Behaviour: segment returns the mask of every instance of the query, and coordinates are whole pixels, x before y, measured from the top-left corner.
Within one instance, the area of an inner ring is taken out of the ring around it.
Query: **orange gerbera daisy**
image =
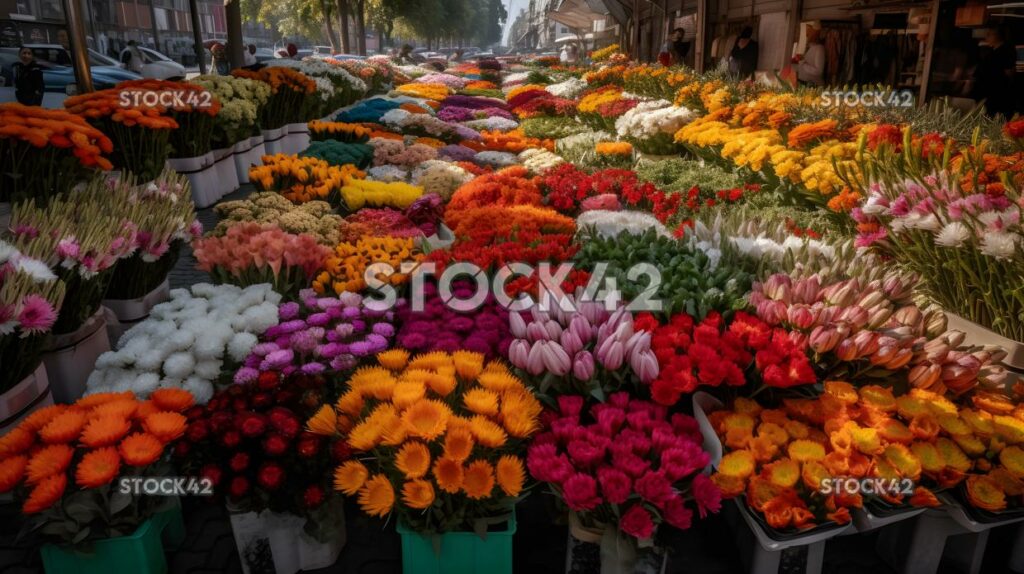
[[[68,445],[58,444],[43,447],[32,455],[27,465],[27,484],[35,484],[53,475],[63,473],[70,463],[74,453],[74,449]]]
[[[67,443],[76,440],[81,432],[86,423],[87,419],[85,412],[75,409],[69,409],[51,419],[48,423],[39,430],[39,439],[48,444]]]
[[[334,489],[350,496],[355,495],[365,485],[369,474],[367,468],[359,460],[349,460],[337,468],[334,475]]]
[[[508,496],[518,496],[522,490],[525,480],[525,473],[522,461],[518,457],[510,455],[505,455],[500,458],[496,466],[496,473],[498,485]]]
[[[33,434],[47,424],[52,419],[71,407],[62,404],[48,406],[34,412],[27,416],[18,427]]]
[[[195,403],[195,399],[191,393],[183,389],[175,388],[163,388],[155,391],[150,395],[150,399],[158,407],[162,410],[177,412],[181,412],[190,407]]]
[[[426,386],[422,381],[416,380],[400,380],[395,386],[392,399],[392,403],[399,409],[405,409],[424,398],[426,391]]]
[[[432,485],[428,480],[416,479],[408,481],[403,485],[402,494],[404,503],[409,507],[415,509],[424,509],[431,506],[435,498],[435,493]]]
[[[477,442],[484,446],[495,448],[503,446],[507,440],[507,436],[504,430],[497,424],[483,416],[478,415],[471,418],[470,429]]]
[[[396,348],[378,354],[377,357],[379,363],[386,368],[393,371],[397,371],[403,369],[407,363],[409,358],[409,353],[406,349]]]
[[[417,441],[410,441],[403,445],[395,457],[395,462],[396,468],[404,474],[407,479],[421,478],[427,473],[430,467],[431,459],[430,453],[426,445]]]
[[[139,401],[133,399],[131,400],[116,400],[104,403],[93,408],[91,412],[91,417],[118,416],[129,419],[135,416],[140,405]]]
[[[494,487],[495,482],[494,469],[491,464],[484,460],[478,460],[469,464],[464,471],[463,490],[469,498],[477,500],[489,497]]]
[[[131,466],[139,467],[148,465],[154,462],[162,455],[164,446],[159,439],[152,435],[147,433],[134,433],[123,440],[119,446],[119,451],[125,463]]]
[[[160,410],[152,400],[147,400],[138,403],[134,415],[133,415],[136,420],[143,421],[149,416],[156,413],[161,412]]]
[[[482,388],[474,388],[464,393],[463,397],[463,401],[467,409],[476,414],[488,416],[494,416],[498,414],[499,410],[499,398],[497,394]]]
[[[318,435],[331,436],[337,433],[338,418],[333,407],[329,405],[323,405],[307,422],[307,430]]]
[[[4,459],[0,462],[0,493],[4,493],[11,490],[21,482],[24,477],[28,462],[28,457],[25,455],[17,455],[12,457]]]
[[[23,514],[34,514],[40,512],[49,508],[61,498],[67,486],[67,476],[61,473],[50,476],[41,481],[33,489],[24,503],[22,509]]]
[[[23,423],[6,434],[0,437],[0,459],[25,452],[34,444],[34,433],[26,428]]]
[[[173,412],[157,412],[146,417],[143,423],[144,429],[151,434],[165,443],[173,440],[181,436],[185,432],[187,424],[187,419],[183,415]]]
[[[367,515],[382,517],[388,514],[393,507],[395,496],[394,490],[389,480],[382,474],[377,474],[370,478],[359,492],[358,500],[361,508]]]
[[[408,408],[402,415],[402,419],[407,429],[410,434],[430,441],[435,439],[445,431],[448,419],[451,415],[451,409],[445,404],[436,400],[423,400]]]
[[[86,446],[94,448],[112,445],[122,439],[131,429],[131,424],[125,417],[116,414],[99,416],[90,420],[81,434],[80,442]]]
[[[461,462],[447,457],[440,457],[435,463],[433,467],[433,474],[439,487],[446,492],[453,494],[457,493],[462,488],[464,476],[463,468]]]
[[[461,462],[466,460],[470,455],[474,446],[474,441],[472,433],[469,429],[461,426],[457,428],[450,428],[445,435],[443,456]]]
[[[120,469],[121,459],[116,449],[112,447],[105,447],[88,452],[77,465],[75,476],[77,484],[84,488],[95,488],[110,483],[117,475]]]

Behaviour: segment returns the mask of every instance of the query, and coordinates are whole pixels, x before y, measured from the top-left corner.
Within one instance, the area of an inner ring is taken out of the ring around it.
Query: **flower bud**
[[[882,292],[875,290],[866,293],[857,300],[857,305],[865,309],[869,309],[883,302],[885,298]]]
[[[820,281],[817,275],[813,275],[810,277],[799,280],[793,287],[793,298],[795,302],[807,304],[811,304],[817,301],[821,290],[820,285]]]
[[[548,371],[558,376],[564,376],[569,373],[572,367],[572,360],[561,345],[552,341],[538,343],[542,345],[542,351],[541,356],[544,364]]]
[[[585,344],[592,340],[594,336],[594,330],[589,320],[583,314],[578,314],[572,319],[569,327],[579,339],[581,343]]]
[[[893,359],[898,349],[894,346],[888,345],[883,346],[879,346],[878,350],[873,353],[869,356],[869,362],[873,365],[884,365]]]
[[[526,369],[532,376],[537,376],[544,372],[545,367],[543,359],[541,346],[547,343],[545,341],[538,341],[533,344],[529,351],[527,361]]]
[[[757,316],[770,325],[775,326],[779,325],[787,315],[786,304],[780,301],[770,300],[765,300],[757,309]]]
[[[620,342],[624,343],[628,341],[633,334],[633,325],[631,320],[629,321],[625,321],[619,324],[614,333],[613,337]]]
[[[856,343],[851,339],[847,338],[840,342],[836,348],[835,351],[836,356],[841,360],[847,362],[852,361],[858,357],[858,349]]]
[[[925,334],[931,338],[937,337],[947,330],[947,319],[944,313],[939,310],[931,310],[925,320],[926,323]]]
[[[538,321],[535,321],[528,324],[526,329],[527,331],[527,337],[530,342],[544,341],[550,339],[550,335],[542,322]]]
[[[792,295],[791,291],[792,281],[789,276],[782,274],[776,274],[769,277],[763,285],[763,291],[769,298],[777,301],[781,301],[788,304],[792,299]]]
[[[622,366],[624,359],[624,348],[623,344],[617,341],[613,341],[608,347],[604,354],[597,357],[599,361],[606,369],[614,371],[618,369]]]
[[[868,331],[860,331],[854,336],[853,341],[857,348],[857,356],[862,357],[872,355],[877,352],[880,346],[879,337],[876,333]]]
[[[561,333],[560,342],[562,346],[569,355],[574,355],[583,349],[583,343],[579,338],[574,331],[570,329],[566,329]]]
[[[514,366],[521,369],[526,369],[528,364],[528,360],[530,349],[529,343],[523,339],[514,339],[510,344],[508,354],[509,352],[509,360],[512,364]]]
[[[857,304],[843,308],[836,318],[840,321],[847,321],[853,328],[858,329],[863,328],[867,323],[870,317],[865,309]]]
[[[787,315],[787,320],[790,324],[799,329],[809,329],[815,322],[815,315],[805,304],[794,304],[788,308]]]
[[[560,337],[563,330],[561,325],[554,320],[549,320],[542,324],[547,332],[547,339],[553,341],[557,341]]]
[[[916,366],[911,369],[908,375],[908,382],[912,387],[924,389],[928,388],[935,384],[939,379],[941,374],[941,366],[934,364],[925,363]]]
[[[514,311],[509,313],[509,321],[511,334],[518,339],[525,339],[527,336],[527,327],[526,323],[519,312]]]
[[[633,334],[624,344],[624,353],[628,356],[650,349],[651,339],[651,333],[645,331],[641,331]]]
[[[871,311],[869,311],[869,318],[867,324],[867,329],[878,329],[887,323],[893,314],[891,309],[887,307],[883,307],[876,307]]]
[[[944,337],[948,343],[951,348],[956,348],[960,346],[964,341],[967,335],[961,331],[953,330],[951,331],[947,331]]]
[[[893,315],[894,320],[901,325],[908,326],[914,328],[922,322],[924,316],[916,305],[908,305],[900,308]]]
[[[812,332],[809,339],[809,345],[814,352],[821,354],[827,353],[836,347],[842,338],[839,333],[834,327],[817,326]]]
[[[908,348],[900,348],[888,362],[884,364],[884,367],[890,370],[896,370],[901,369],[907,365],[912,359],[914,355],[912,350]]]
[[[649,384],[657,378],[659,373],[659,365],[656,357],[650,349],[633,354],[630,359],[631,368],[637,375],[641,382],[645,384]]]
[[[583,381],[588,381],[593,377],[595,368],[594,360],[592,354],[587,351],[581,351],[575,355],[573,362],[573,376],[577,379]]]

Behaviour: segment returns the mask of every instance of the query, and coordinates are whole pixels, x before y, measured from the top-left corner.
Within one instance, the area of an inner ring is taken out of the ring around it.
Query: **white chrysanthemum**
[[[20,253],[13,245],[5,241],[0,240],[0,264],[5,263],[13,258]]]
[[[562,82],[546,86],[545,90],[555,96],[569,99],[573,99],[580,95],[583,91],[587,89],[587,85],[586,81],[571,76],[570,78]]]
[[[404,169],[395,165],[382,165],[369,168],[367,171],[367,179],[370,180],[385,182],[403,182],[407,180],[408,172]]]
[[[999,259],[1009,259],[1015,256],[1021,236],[1011,233],[994,231],[983,234],[980,249],[983,254]]]
[[[519,124],[514,120],[498,116],[462,122],[462,124],[475,130],[480,131],[509,131],[517,128]]]
[[[203,379],[209,380],[213,380],[219,377],[223,363],[223,361],[214,359],[208,359],[196,363],[194,370],[195,375]]]
[[[214,393],[214,388],[211,382],[194,377],[190,377],[180,386],[191,393],[195,398],[197,404],[205,404],[211,399]]]
[[[171,355],[164,361],[163,368],[164,373],[169,377],[173,378],[184,379],[193,373],[196,364],[195,359],[189,352],[179,352]]]
[[[134,379],[131,390],[138,396],[144,398],[158,388],[161,379],[156,373],[150,372],[143,372],[137,374]]]
[[[971,231],[964,223],[958,222],[952,222],[944,226],[935,236],[935,243],[942,246],[949,247],[959,247],[971,238]]]
[[[593,210],[582,213],[577,219],[577,228],[593,227],[599,235],[610,238],[615,237],[624,231],[634,235],[641,235],[653,227],[659,235],[667,237],[672,236],[662,223],[649,213],[637,211],[621,211]]]
[[[244,332],[237,333],[233,336],[228,345],[228,352],[231,358],[236,362],[241,363],[249,354],[258,341],[258,337],[251,333]]]
[[[485,166],[498,168],[510,166],[518,164],[518,159],[516,155],[508,152],[492,151],[485,151],[475,154],[473,162]]]

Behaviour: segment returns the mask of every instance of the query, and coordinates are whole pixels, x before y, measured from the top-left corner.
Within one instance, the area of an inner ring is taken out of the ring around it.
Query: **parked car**
[[[43,108],[62,108],[64,99],[77,90],[74,68],[69,66],[59,66],[45,60],[37,59],[39,65],[43,68],[44,90]],[[13,83],[13,64],[18,61],[18,48],[0,48],[0,76],[4,80],[3,85],[0,89],[0,103],[16,101],[15,90]],[[109,69],[105,66],[97,66],[91,70],[94,87],[99,90],[109,88],[126,79],[139,79],[139,75],[121,69],[118,74],[111,74]],[[125,78],[122,74],[130,74],[129,78]]]
[[[93,73],[95,84],[97,80],[96,73],[99,73],[99,78],[104,81],[114,78],[117,82],[142,78],[137,74],[125,69],[121,63],[94,50],[88,49],[89,66]],[[73,68],[73,62],[70,52],[60,44],[27,44],[24,46],[32,49],[35,58],[41,65],[45,63],[60,67],[68,67]],[[13,47],[6,50],[15,50]]]
[[[148,78],[153,78],[167,80],[179,80],[184,79],[186,72],[184,66],[159,52],[149,48],[138,46],[139,51],[142,53],[144,60],[142,76]],[[119,55],[121,61],[125,60],[128,48],[124,48]]]

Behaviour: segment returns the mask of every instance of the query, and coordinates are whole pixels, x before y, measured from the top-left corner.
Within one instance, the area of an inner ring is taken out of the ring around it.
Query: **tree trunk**
[[[320,4],[324,20],[329,43],[333,52],[337,51],[337,38],[335,34],[329,7],[327,0],[320,0]]]
[[[357,40],[358,51],[359,55],[365,56],[367,52],[366,47],[365,20],[365,0],[355,0],[354,8],[355,10],[355,16]]]
[[[348,19],[349,7],[348,0],[337,0],[338,13],[340,26],[340,34],[342,46],[342,51],[347,54],[351,54],[352,53],[349,35]]]

